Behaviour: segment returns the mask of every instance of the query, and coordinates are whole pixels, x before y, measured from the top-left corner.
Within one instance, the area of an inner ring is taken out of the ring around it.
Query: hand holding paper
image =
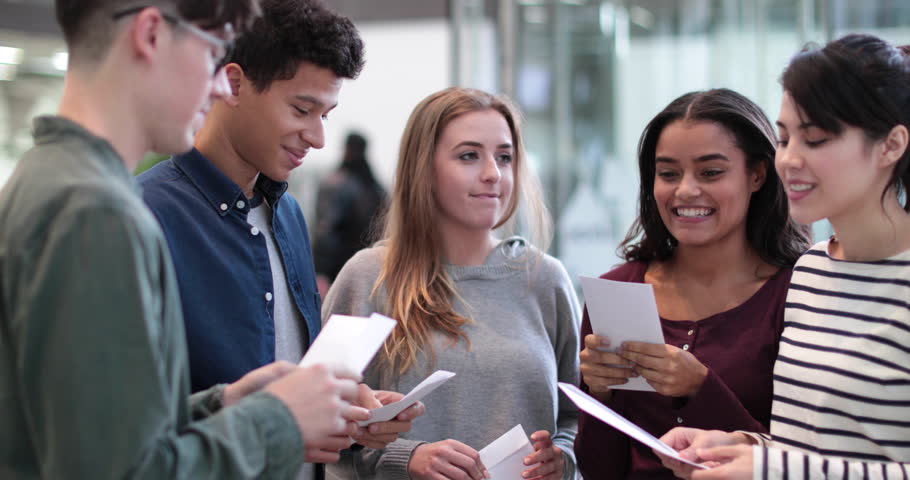
[[[517,425],[480,451],[481,460],[491,475],[491,480],[522,480],[522,472],[527,469],[523,462],[524,458],[534,452],[527,435],[521,425]]]
[[[582,410],[652,448],[657,452],[698,468],[707,469],[708,467],[690,461],[680,456],[677,451],[606,406],[602,404],[573,385],[559,382],[558,387]]]
[[[359,426],[366,426],[376,422],[382,422],[391,420],[404,410],[422,399],[451,378],[455,376],[455,373],[442,370],[438,370],[428,377],[415,387],[399,401],[371,410],[371,420],[359,422]]]
[[[624,341],[633,341],[660,344],[665,344],[652,286],[647,284],[612,281],[598,278],[580,277],[593,332],[599,336],[608,337],[611,342],[610,351],[615,351]],[[628,383],[609,387],[613,389],[655,391],[643,377],[628,378]]]

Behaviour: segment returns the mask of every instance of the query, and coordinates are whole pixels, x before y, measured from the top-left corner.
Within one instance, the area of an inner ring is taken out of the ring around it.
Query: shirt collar
[[[183,172],[202,194],[210,204],[222,217],[233,209],[239,210],[245,214],[249,212],[251,202],[245,196],[242,188],[230,179],[197,149],[193,148],[189,152],[173,157],[174,164]],[[263,195],[272,205],[276,205],[279,199],[287,189],[287,182],[276,182],[260,174],[257,179],[255,190]]]

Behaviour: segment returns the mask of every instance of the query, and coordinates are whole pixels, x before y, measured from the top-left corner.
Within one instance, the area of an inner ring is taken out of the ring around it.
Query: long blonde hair
[[[418,355],[422,350],[435,362],[431,336],[434,329],[443,333],[455,344],[462,339],[470,346],[470,340],[462,328],[472,320],[454,311],[453,301],[458,295],[440,257],[441,244],[436,222],[438,210],[434,195],[434,156],[443,131],[452,120],[466,113],[492,109],[503,115],[511,131],[513,147],[514,184],[513,192],[503,216],[493,228],[515,234],[523,225],[533,243],[543,252],[548,247],[552,228],[550,217],[544,203],[539,183],[528,167],[521,135],[520,118],[510,99],[478,90],[452,87],[430,95],[417,105],[409,118],[401,141],[398,164],[383,236],[388,251],[373,291],[374,296],[384,287],[387,297],[387,313],[399,322],[385,344],[382,365],[387,373],[403,374],[414,365]]]

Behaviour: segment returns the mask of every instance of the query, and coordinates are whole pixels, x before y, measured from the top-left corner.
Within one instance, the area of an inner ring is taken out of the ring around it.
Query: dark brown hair
[[[654,194],[656,167],[656,147],[662,132],[670,124],[680,120],[711,122],[723,128],[733,136],[738,147],[745,154],[748,170],[753,171],[760,165],[764,165],[766,173],[764,184],[750,199],[746,222],[747,238],[750,245],[766,263],[781,267],[791,267],[808,246],[808,240],[801,227],[790,219],[786,194],[774,166],[776,138],[769,120],[760,108],[747,98],[729,89],[713,90],[687,93],[676,99],[649,122],[640,138],[638,149],[640,177],[639,214],[620,247],[620,254],[628,261],[663,261],[672,257],[678,244],[661,219]]]
[[[875,141],[884,139],[896,125],[903,125],[910,130],[910,60],[902,50],[872,35],[852,34],[833,41],[823,47],[807,46],[792,59],[782,76],[783,87],[806,117],[823,130],[839,135],[847,125],[862,129],[868,140]],[[895,166],[888,186],[882,194],[882,199],[889,188],[894,188],[899,195],[905,194],[910,183],[910,148],[908,148]],[[910,211],[910,199],[905,195],[903,205],[904,211]]]

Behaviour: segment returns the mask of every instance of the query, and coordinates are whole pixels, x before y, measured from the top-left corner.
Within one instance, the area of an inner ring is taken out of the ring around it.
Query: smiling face
[[[745,238],[747,216],[751,194],[762,186],[765,177],[762,171],[748,171],[745,153],[736,145],[733,135],[717,123],[679,120],[666,126],[660,135],[656,148],[656,168],[653,193],[663,223],[681,246],[707,246],[740,235]]]
[[[823,130],[806,118],[790,95],[785,92],[778,122],[780,144],[776,155],[775,166],[786,188],[792,217],[797,221],[806,224],[827,218],[836,224],[841,217],[858,215],[879,207],[891,170],[887,168],[880,168],[876,159],[881,156],[882,142],[870,142],[860,128],[847,125],[839,135]]]
[[[336,106],[342,81],[333,71],[308,62],[302,62],[293,78],[286,80],[275,80],[264,92],[257,92],[251,82],[236,64],[229,64],[226,68],[234,95],[229,100],[233,105],[229,126],[232,145],[243,161],[272,180],[286,181],[294,169],[300,166],[311,148],[320,149],[325,145],[324,127],[328,115]]]
[[[511,131],[504,116],[495,110],[481,110],[463,114],[451,121],[442,132],[434,156],[434,196],[440,216],[439,221],[440,230],[445,234],[463,231],[491,230],[500,220],[508,205],[512,195],[514,176],[513,153],[514,149]]]

